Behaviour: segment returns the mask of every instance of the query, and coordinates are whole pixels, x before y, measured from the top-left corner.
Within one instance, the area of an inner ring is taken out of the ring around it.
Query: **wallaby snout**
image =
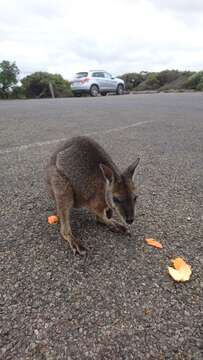
[[[126,219],[126,223],[130,225],[131,224],[132,224],[134,220],[134,216],[132,219],[131,217]]]

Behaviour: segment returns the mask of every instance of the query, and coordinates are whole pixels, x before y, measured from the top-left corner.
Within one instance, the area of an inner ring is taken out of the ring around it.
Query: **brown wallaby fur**
[[[85,254],[85,249],[73,235],[70,226],[69,216],[71,208],[76,208],[85,207],[92,211],[96,216],[98,221],[106,224],[115,230],[124,232],[128,229],[124,223],[131,224],[134,219],[134,208],[136,200],[135,187],[133,180],[134,171],[139,162],[139,158],[122,173],[120,171],[110,157],[99,144],[90,138],[81,136],[72,138],[59,147],[51,157],[46,170],[46,175],[49,191],[56,204],[57,214],[60,219],[61,229],[60,231],[63,238],[68,241],[74,253]],[[112,219],[113,211],[117,212],[123,220],[122,224]]]

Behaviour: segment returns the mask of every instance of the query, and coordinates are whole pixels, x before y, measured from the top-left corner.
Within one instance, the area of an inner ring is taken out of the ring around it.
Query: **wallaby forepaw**
[[[77,239],[72,236],[72,234],[65,234],[62,229],[61,232],[61,234],[64,239],[69,242],[69,244],[74,254],[75,255],[80,254],[78,255],[85,256],[86,254],[86,250],[84,246],[82,245],[81,244]]]
[[[128,231],[128,230],[127,226],[126,226],[122,224],[117,222],[113,222],[110,227],[111,227],[112,231],[123,233],[127,233]]]

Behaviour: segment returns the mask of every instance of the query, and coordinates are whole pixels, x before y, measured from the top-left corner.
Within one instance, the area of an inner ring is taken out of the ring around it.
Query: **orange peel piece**
[[[162,249],[163,248],[162,244],[155,240],[156,239],[148,238],[150,239],[146,239],[146,243],[149,245],[159,249]]]
[[[168,271],[170,275],[175,281],[180,282],[184,282],[189,280],[192,273],[192,269],[190,265],[185,262],[182,258],[178,257],[175,259],[170,261],[172,262],[173,267],[168,266]]]
[[[59,217],[55,215],[52,215],[48,217],[48,223],[51,224],[57,224],[59,221]]]

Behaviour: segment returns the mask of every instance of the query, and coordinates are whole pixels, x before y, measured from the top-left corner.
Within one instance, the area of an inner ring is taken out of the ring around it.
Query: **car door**
[[[106,90],[113,91],[117,90],[116,89],[117,83],[115,79],[113,78],[111,74],[105,72],[105,84]]]
[[[104,72],[98,71],[97,72],[93,72],[92,75],[93,78],[95,78],[95,83],[98,84],[101,91],[105,89],[105,77]]]

